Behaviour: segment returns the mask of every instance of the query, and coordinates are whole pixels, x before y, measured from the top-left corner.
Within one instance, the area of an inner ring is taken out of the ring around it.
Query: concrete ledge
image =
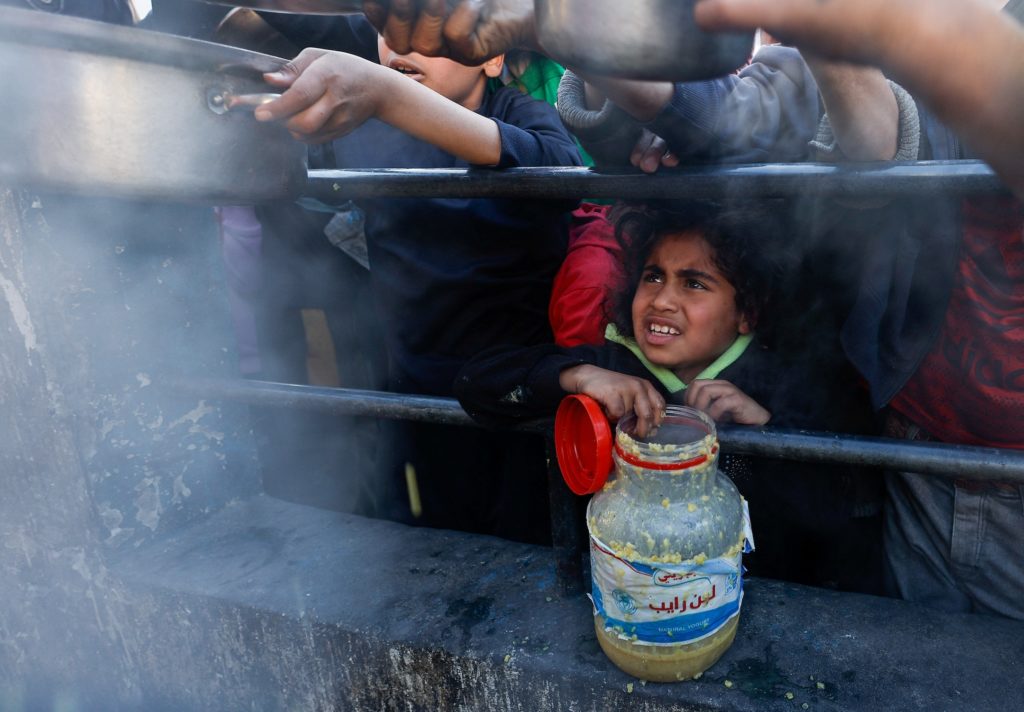
[[[585,597],[559,598],[549,549],[452,532],[409,528],[257,497],[234,505],[167,540],[119,555],[107,564],[130,592],[140,640],[149,640],[146,659],[138,660],[137,704],[144,709],[572,710],[840,710],[1024,709],[1024,624],[983,616],[941,614],[899,601],[825,591],[765,580],[750,579],[736,643],[699,682],[647,685],[620,672],[604,657],[594,638],[590,605]]]

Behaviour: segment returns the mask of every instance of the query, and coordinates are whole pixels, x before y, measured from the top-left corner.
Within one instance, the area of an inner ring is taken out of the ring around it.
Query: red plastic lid
[[[569,395],[561,403],[555,417],[555,446],[557,459],[564,479],[571,491],[578,495],[590,494],[599,491],[604,485],[613,467],[612,452],[613,438],[611,428],[599,404],[593,398],[583,395]]]

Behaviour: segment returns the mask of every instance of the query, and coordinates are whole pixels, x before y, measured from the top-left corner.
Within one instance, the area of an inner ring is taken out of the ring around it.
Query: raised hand
[[[382,87],[395,73],[381,66],[351,55],[319,49],[308,48],[277,72],[264,75],[264,79],[271,85],[285,90],[281,97],[256,109],[255,116],[259,121],[281,121],[296,139],[309,143],[323,143],[347,134],[378,113],[382,95]]]

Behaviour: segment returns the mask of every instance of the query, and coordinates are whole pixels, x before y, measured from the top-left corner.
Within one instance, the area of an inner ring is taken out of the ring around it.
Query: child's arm
[[[1018,196],[1024,196],[1024,29],[1010,17],[980,0],[741,0],[703,0],[695,7],[698,20],[705,28],[720,30],[759,26],[831,57],[876,64],[930,107],[997,171]]]
[[[631,413],[635,413],[637,418],[636,434],[644,438],[651,428],[658,426],[664,416],[665,400],[650,381],[639,377],[627,375],[588,364],[583,364],[560,371],[559,384],[566,393],[588,395],[600,404],[610,420],[614,422]]]
[[[277,72],[265,75],[266,82],[285,90],[280,98],[259,107],[254,114],[260,121],[282,121],[296,139],[311,143],[322,143],[346,135],[370,118],[377,118],[475,165],[497,165],[502,157],[501,135],[495,121],[469,110],[396,71],[351,55],[317,49],[307,49]]]
[[[483,425],[492,426],[512,425],[517,422],[553,416],[565,393],[558,381],[562,370],[582,363],[596,360],[599,347],[578,347],[571,349],[563,349],[550,343],[532,346],[495,346],[475,355],[462,367],[453,385],[455,395],[466,412]]]
[[[617,358],[616,347],[603,346],[582,346],[565,349],[549,344],[524,347],[497,346],[476,355],[462,368],[454,384],[455,394],[466,412],[484,425],[497,426],[512,424],[519,421],[553,416],[561,400],[569,393],[584,393],[598,399],[613,419],[639,407],[646,424],[660,420],[665,401],[651,383],[639,378],[608,369],[623,365]]]
[[[900,145],[900,110],[893,90],[879,69],[826,61],[812,54],[802,52],[816,80],[837,146],[843,158],[854,161],[876,161],[891,160],[897,156]],[[906,157],[909,161],[918,157],[914,155]]]
[[[760,426],[767,424],[772,416],[768,411],[732,383],[722,380],[695,380],[688,386],[685,396],[685,404],[707,413],[715,422],[734,422],[739,424]]]

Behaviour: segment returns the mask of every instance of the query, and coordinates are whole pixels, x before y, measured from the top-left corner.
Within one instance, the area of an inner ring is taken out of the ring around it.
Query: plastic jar
[[[735,638],[742,598],[742,555],[749,530],[745,503],[731,480],[717,471],[718,443],[714,423],[704,414],[689,407],[669,406],[661,426],[645,440],[629,435],[635,419],[625,417],[617,427],[614,448],[615,476],[592,498],[586,514],[591,540],[592,588],[597,638],[604,652],[622,670],[641,679],[661,682],[692,679],[715,663]]]

